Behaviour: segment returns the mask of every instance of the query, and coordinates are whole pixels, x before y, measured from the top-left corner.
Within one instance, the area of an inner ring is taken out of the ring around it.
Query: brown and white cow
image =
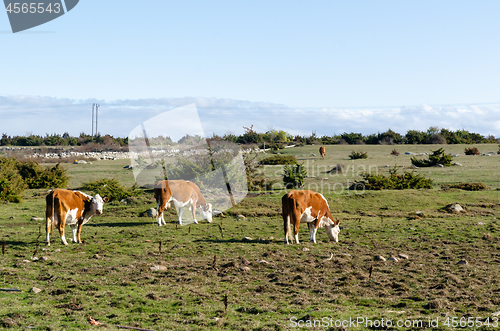
[[[93,215],[98,215],[102,214],[103,208],[103,204],[108,201],[107,197],[103,199],[98,193],[93,197],[81,192],[62,189],[57,189],[50,192],[46,197],[46,244],[50,246],[50,232],[52,227],[55,226],[59,229],[59,231],[63,245],[68,245],[65,236],[65,224],[70,225],[73,236],[73,242],[81,243],[81,232],[82,226],[88,222]]]
[[[188,206],[192,213],[194,223],[199,223],[196,219],[196,208],[199,207],[201,216],[209,222],[212,222],[212,205],[206,201],[197,185],[191,181],[181,180],[159,180],[155,186],[154,193],[157,204],[157,221],[159,226],[166,224],[163,215],[164,210],[173,204],[177,211],[179,224],[182,224],[182,219],[183,207]]]
[[[324,146],[322,146],[319,148],[319,152],[321,156],[321,159],[324,159],[325,158],[326,150]]]
[[[338,236],[340,231],[339,224],[339,220],[335,221],[330,212],[327,200],[319,193],[308,190],[293,190],[282,196],[282,215],[284,222],[284,230],[285,234],[284,243],[289,245],[289,237],[292,241],[292,232],[293,230],[296,243],[299,244],[298,234],[300,223],[307,223],[310,231],[310,241],[316,244],[316,234],[318,227],[325,227],[329,239],[338,243]]]

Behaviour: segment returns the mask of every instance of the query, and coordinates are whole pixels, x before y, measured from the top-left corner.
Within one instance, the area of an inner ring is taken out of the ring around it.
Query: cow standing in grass
[[[282,196],[282,215],[284,223],[284,232],[285,234],[284,243],[289,245],[289,239],[292,240],[292,230],[297,244],[299,243],[298,234],[300,223],[307,223],[309,229],[311,242],[316,244],[316,234],[318,227],[325,227],[329,239],[338,243],[338,236],[340,231],[339,224],[339,220],[335,221],[330,212],[327,201],[322,194],[307,190],[293,190]]]
[[[103,204],[108,201],[107,197],[103,199],[97,194],[93,197],[81,192],[61,189],[57,189],[50,192],[46,197],[46,244],[50,247],[50,231],[54,226],[58,228],[63,245],[68,245],[65,236],[65,224],[70,225],[73,236],[73,242],[81,243],[81,234],[82,226],[88,222],[93,215],[98,215],[102,214],[103,208]]]
[[[324,146],[322,146],[319,148],[319,152],[321,156],[321,159],[324,159],[325,158],[326,150]]]
[[[178,213],[178,218],[179,224],[182,224],[182,219],[183,207],[188,206],[192,213],[194,223],[199,223],[196,219],[196,209],[198,206],[201,216],[210,223],[212,220],[212,205],[206,201],[197,185],[191,181],[181,180],[159,180],[155,186],[154,193],[157,204],[157,221],[159,226],[166,224],[163,215],[164,210],[169,207],[173,203]]]

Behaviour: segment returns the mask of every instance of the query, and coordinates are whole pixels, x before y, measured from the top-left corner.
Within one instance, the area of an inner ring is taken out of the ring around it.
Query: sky
[[[12,33],[6,11],[0,14],[0,132],[11,135],[69,133],[73,135],[91,132],[92,103],[99,103],[99,129],[101,133],[124,137],[140,124],[164,112],[195,103],[206,135],[231,133],[242,134],[244,125],[263,132],[273,128],[296,134],[332,135],[345,132],[378,133],[390,129],[403,134],[410,130],[425,130],[432,126],[456,130],[463,129],[500,138],[500,45],[498,41],[500,4],[497,0],[473,1],[358,1],[317,0],[310,2],[289,0],[253,1],[185,1],[151,0],[146,2],[82,0],[68,13],[50,22],[22,32]]]

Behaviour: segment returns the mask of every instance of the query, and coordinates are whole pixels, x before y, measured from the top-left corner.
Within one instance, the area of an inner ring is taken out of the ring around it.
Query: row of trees
[[[426,131],[408,130],[405,136],[390,129],[385,132],[367,135],[352,132],[340,134],[317,136],[315,132],[308,136],[292,135],[285,131],[272,129],[264,133],[258,133],[251,127],[244,127],[246,133],[239,135],[228,133],[222,136],[215,135],[209,139],[218,140],[224,140],[239,144],[256,144],[260,145],[267,144],[270,148],[277,144],[286,144],[290,143],[301,144],[417,144],[466,144],[489,143],[498,143],[500,140],[492,136],[485,137],[477,133],[472,133],[465,130],[452,131],[447,129],[439,129],[435,127],[431,127]],[[68,133],[47,135],[44,137],[36,135],[10,137],[5,132],[0,140],[0,146],[82,146],[88,144],[92,144],[123,147],[128,146],[128,138],[115,138],[109,135],[95,137],[82,133],[77,137],[71,137]],[[177,142],[173,142],[169,136],[162,136],[150,138],[151,145],[175,146],[180,143],[187,144],[198,144],[203,138],[199,136],[186,135]]]
[[[242,136],[237,136],[233,134],[227,134],[220,138],[237,143],[252,143],[256,144],[271,143],[284,143],[293,142],[303,144],[462,144],[485,143],[498,143],[499,141],[493,136],[485,137],[477,133],[471,133],[466,130],[461,130],[453,131],[445,129],[439,129],[436,127],[431,127],[426,131],[409,130],[404,136],[390,129],[385,132],[376,134],[364,135],[361,133],[349,133],[335,134],[331,136],[317,136],[315,132],[308,136],[293,136],[283,131],[271,130],[265,133],[258,133],[251,128],[245,128],[245,132]]]
[[[44,137],[39,135],[17,136],[8,136],[7,134],[3,133],[0,139],[0,146],[80,146],[88,144],[117,145],[122,147],[128,145],[128,138],[115,138],[111,135],[97,136],[93,136],[83,133],[81,133],[79,137],[73,137],[66,133],[62,135],[56,134],[48,134]]]

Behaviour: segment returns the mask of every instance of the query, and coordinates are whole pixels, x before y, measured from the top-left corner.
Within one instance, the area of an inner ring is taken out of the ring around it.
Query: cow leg
[[[72,238],[73,243],[75,243],[79,242],[77,238],[77,228],[76,224],[71,224],[70,226],[72,231],[73,239]]]
[[[160,203],[158,200],[157,205],[157,220],[158,226],[160,226],[162,225],[162,221],[164,206],[162,207],[161,208]]]
[[[183,225],[182,224],[182,219],[183,207],[179,207],[181,208],[178,208],[178,220],[179,224]]]
[[[77,241],[78,243],[82,243],[81,238],[81,232],[83,224],[83,220],[82,222],[78,222],[77,231]]]
[[[198,223],[196,219],[196,207],[194,203],[193,203],[190,208],[192,212],[193,220],[195,224],[199,224]]]
[[[294,211],[292,221],[294,222],[292,223],[294,226],[294,235],[296,243],[299,244],[299,238],[298,236],[299,228],[301,220],[301,216],[299,212],[298,211]]]
[[[310,242],[316,244],[316,234],[317,230],[314,223],[308,223],[308,226],[310,234]]]
[[[64,214],[58,214],[57,216],[59,219],[59,230],[61,238],[61,240],[64,245],[68,245],[68,244],[65,237],[65,233],[66,217],[68,215]]]

